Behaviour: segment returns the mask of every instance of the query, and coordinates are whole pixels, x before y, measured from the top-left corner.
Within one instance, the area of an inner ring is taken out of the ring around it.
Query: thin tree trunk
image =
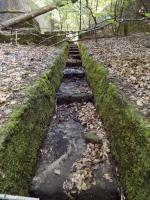
[[[98,2],[100,1],[96,0],[96,13],[98,10]]]
[[[110,9],[111,15],[112,13],[112,7],[113,3],[112,0],[111,0]]]
[[[125,0],[122,0],[121,5],[120,17],[119,15],[120,19],[121,19],[123,14],[124,8]],[[121,24],[120,22],[117,30],[117,37],[119,37],[119,33],[121,25]]]
[[[79,29],[81,32],[82,28],[82,4],[81,0],[80,1],[80,22]]]
[[[143,0],[141,0],[141,2],[146,12],[148,12],[148,10]]]
[[[89,22],[88,20],[89,28],[91,27],[91,19],[89,15]]]

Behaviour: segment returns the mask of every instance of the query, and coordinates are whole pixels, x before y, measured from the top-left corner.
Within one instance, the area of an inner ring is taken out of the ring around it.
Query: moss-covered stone
[[[141,117],[129,103],[124,96],[115,85],[110,82],[108,78],[108,72],[102,64],[98,64],[94,59],[90,57],[86,49],[80,44],[80,52],[82,57],[83,65],[85,68],[88,81],[93,91],[95,104],[97,111],[101,116],[104,123],[109,132],[109,136],[111,147],[111,151],[116,161],[121,178],[121,181],[124,186],[129,200],[148,200],[150,197],[150,127],[149,123]]]
[[[102,140],[97,136],[96,132],[92,131],[85,133],[84,137],[86,142],[89,143],[97,144],[102,145]]]
[[[25,33],[18,34],[18,43],[21,44],[27,45],[28,44],[33,43],[37,44],[42,43],[42,45],[50,45],[54,44],[58,42],[63,43],[63,39],[65,39],[65,35],[63,35],[63,32],[52,32],[48,34],[40,34],[37,32],[34,33],[33,30],[28,28],[29,29],[23,29]],[[14,33],[12,35],[8,34],[0,34],[0,42],[2,43],[7,42],[5,43],[10,43],[11,41],[15,40],[15,36],[16,37]]]
[[[38,80],[36,82],[27,92],[28,100],[25,104],[13,111],[13,112],[9,118],[9,120],[0,131],[0,193],[5,193],[21,195],[28,195],[28,189],[36,162],[38,153],[40,147],[46,132],[51,117],[55,109],[55,98],[56,92],[60,84],[61,79],[63,75],[63,69],[65,65],[65,61],[67,53],[67,47],[65,47],[65,51],[64,55],[60,55],[55,61],[48,71]]]
[[[0,34],[0,43],[5,43],[3,42],[8,43],[12,40],[11,39],[9,35],[8,35]]]

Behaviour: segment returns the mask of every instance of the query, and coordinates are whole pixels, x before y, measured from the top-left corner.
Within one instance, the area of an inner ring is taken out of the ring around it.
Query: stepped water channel
[[[80,55],[77,45],[71,43],[69,51],[69,57],[64,70],[64,78],[57,94],[56,108],[56,112],[50,124],[48,133],[41,149],[35,173],[30,190],[33,197],[38,197],[42,200],[86,199],[84,200],[116,200],[120,199],[116,185],[116,181],[113,175],[112,165],[110,159],[110,153],[107,144],[107,138],[104,132],[103,135],[97,124],[101,124],[101,122],[95,111],[93,104],[93,96],[86,80],[85,72],[82,66]],[[90,133],[88,133],[88,130],[86,122],[86,118],[88,115],[88,124],[93,112],[96,123],[90,129]],[[94,134],[99,131],[98,140],[97,138],[90,140],[90,134]],[[89,139],[84,136],[89,134]]]

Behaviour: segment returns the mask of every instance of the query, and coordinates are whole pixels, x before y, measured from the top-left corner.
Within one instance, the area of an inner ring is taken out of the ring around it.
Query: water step
[[[90,90],[86,81],[81,79],[73,78],[71,80],[67,79],[64,79],[60,87],[58,92],[57,93],[57,102],[58,104],[62,104],[66,103],[66,104],[74,102],[93,102],[93,96],[91,90]]]
[[[83,93],[81,94],[58,94],[57,97],[57,104],[61,105],[62,104],[67,104],[77,102],[79,103],[84,102],[93,102],[93,95],[91,94]]]
[[[64,78],[71,78],[75,77],[80,78],[84,78],[85,77],[85,73],[84,69],[77,67],[72,68],[74,67],[70,68],[72,67],[68,68],[65,68],[63,74],[64,74]]]
[[[66,67],[82,67],[82,63],[81,60],[71,60],[71,62],[69,58],[68,61],[66,63]]]
[[[76,47],[72,47],[68,49],[71,51],[78,51],[80,50]]]
[[[71,50],[69,52],[70,55],[75,54],[79,55],[78,54],[80,55],[79,51]]]
[[[71,58],[80,60],[81,58],[80,54],[74,54],[70,55]]]
[[[77,48],[79,47],[75,44],[72,45],[71,43],[70,48],[75,48],[73,47]]]
[[[87,83],[84,79],[72,78],[71,80],[69,79],[64,79],[60,87],[58,92],[57,93],[57,103],[60,104],[76,102],[84,102],[82,101],[89,102],[93,102],[93,96],[91,90],[89,88]]]

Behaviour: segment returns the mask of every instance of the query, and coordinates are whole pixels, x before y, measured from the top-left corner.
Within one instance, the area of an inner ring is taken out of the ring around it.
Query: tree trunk
[[[81,0],[80,1],[80,22],[79,29],[81,32],[82,28],[82,4]]]
[[[96,0],[96,13],[98,10],[98,6],[99,2],[100,1]]]
[[[62,7],[63,5],[64,4],[60,4],[58,5],[48,5],[33,11],[25,14],[23,14],[9,20],[5,21],[0,24],[0,30],[3,30],[17,25],[18,24],[22,23],[38,16],[46,13],[55,9],[57,9],[57,7]]]
[[[129,29],[128,31],[129,27],[128,23],[125,23],[124,26],[124,36],[127,36],[129,31]]]

